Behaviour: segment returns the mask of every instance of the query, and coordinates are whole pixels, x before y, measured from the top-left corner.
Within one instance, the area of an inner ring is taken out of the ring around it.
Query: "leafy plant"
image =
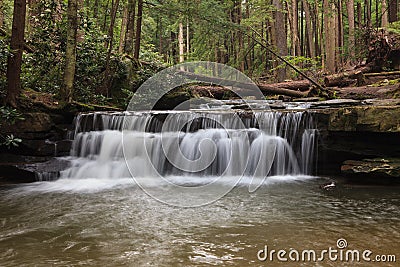
[[[20,113],[15,109],[14,109],[7,107],[1,106],[0,109],[0,126],[2,126],[4,122],[5,122],[10,125],[16,124],[15,123],[19,120],[24,120],[24,119],[21,113]],[[0,134],[0,145],[6,146],[6,147],[10,149],[12,145],[13,146],[17,147],[22,141],[22,139],[18,138],[17,138],[12,134],[4,136],[5,135]]]

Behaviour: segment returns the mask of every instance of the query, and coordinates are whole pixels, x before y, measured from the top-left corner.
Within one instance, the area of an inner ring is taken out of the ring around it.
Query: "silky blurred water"
[[[57,181],[14,186],[4,186],[0,188],[0,266],[77,266],[81,265],[106,266],[277,266],[399,266],[394,263],[334,262],[327,260],[320,262],[259,262],[256,253],[266,245],[271,249],[312,249],[319,250],[335,247],[338,238],[346,238],[349,249],[371,250],[375,254],[396,254],[400,261],[400,187],[359,187],[340,185],[335,191],[325,192],[318,187],[328,179],[305,177],[270,177],[255,193],[249,193],[247,183],[242,183],[221,199],[209,205],[196,208],[177,208],[161,203],[145,194],[131,179],[112,180],[108,179]]]

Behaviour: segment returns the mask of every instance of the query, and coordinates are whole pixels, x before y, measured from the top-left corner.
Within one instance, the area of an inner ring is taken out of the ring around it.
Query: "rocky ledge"
[[[373,158],[375,159],[353,160],[349,160],[345,161],[341,167],[341,170],[344,175],[351,178],[351,179],[358,178],[357,180],[363,180],[366,182],[400,182],[400,158]]]

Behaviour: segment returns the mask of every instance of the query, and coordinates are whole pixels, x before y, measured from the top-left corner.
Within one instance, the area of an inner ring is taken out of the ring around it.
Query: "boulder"
[[[379,178],[388,178],[395,179],[400,183],[400,158],[373,158],[375,159],[353,160],[349,160],[345,161],[341,167],[341,172],[347,176],[354,177]]]
[[[5,125],[3,132],[8,133],[15,133],[13,134],[22,133],[49,132],[53,125],[50,115],[46,113],[37,112],[35,113],[25,113],[23,114],[24,120],[19,120],[13,125]]]

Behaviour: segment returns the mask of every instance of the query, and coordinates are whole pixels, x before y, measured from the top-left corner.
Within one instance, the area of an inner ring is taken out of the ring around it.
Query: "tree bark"
[[[354,60],[354,49],[353,49],[355,42],[355,27],[354,0],[348,0],[346,3],[347,5],[348,23],[349,27],[348,44],[348,48],[350,59],[350,61]]]
[[[134,59],[138,60],[139,59],[139,55],[141,38],[141,30],[142,22],[143,4],[143,0],[138,0],[138,9],[136,27],[135,45],[134,54]]]
[[[287,39],[285,25],[285,16],[282,11],[283,11],[283,6],[281,0],[273,0],[273,5],[275,6],[276,10],[273,17],[274,17],[275,23],[274,21],[275,37],[275,46],[277,50],[278,54],[279,54],[283,57],[287,56]],[[276,72],[277,80],[282,81],[286,79],[286,66],[285,66],[281,68],[279,68]]]
[[[127,25],[128,17],[128,7],[125,5],[124,7],[122,20],[121,23],[121,28],[119,42],[119,46],[118,50],[120,54],[123,53],[124,49],[124,45]]]
[[[104,74],[104,80],[102,85],[98,88],[97,92],[107,96],[109,96],[109,89],[111,86],[111,74],[110,63],[113,46],[114,32],[114,27],[116,18],[116,14],[118,9],[119,4],[119,0],[115,0],[115,4],[114,2],[112,6],[111,18],[108,35],[109,37],[107,48],[109,50],[107,51],[106,64]]]
[[[381,26],[383,27],[387,27],[389,23],[388,10],[387,0],[382,0],[381,13],[382,18],[381,22]]]
[[[372,70],[372,68],[371,67],[367,65],[367,66],[354,70],[331,75],[327,76],[324,78],[324,82],[325,86],[330,87],[335,86],[339,86],[343,84],[343,80],[348,79],[356,79],[361,83],[362,83],[363,75],[368,72]]]
[[[190,34],[189,21],[187,21],[186,28],[186,55],[187,53],[186,57],[189,58],[190,50]]]
[[[334,4],[331,4],[329,0],[323,0],[324,9],[324,13],[325,41],[325,48],[326,62],[325,67],[327,72],[334,73],[336,70],[336,55],[335,51],[336,47],[335,48],[336,32],[335,21],[336,8]]]
[[[0,0],[0,28],[4,27],[3,26],[4,20],[4,13],[3,8],[4,10],[4,5],[3,0]]]
[[[184,42],[183,23],[181,22],[179,22],[178,40],[179,50],[179,63],[183,63],[184,61]]]
[[[134,0],[128,0],[128,18],[126,31],[124,43],[124,53],[131,55],[133,55],[134,45],[135,26],[136,8],[136,1]]]
[[[389,0],[389,23],[395,22],[398,21],[398,13],[397,15],[398,9],[398,0]]]
[[[311,19],[311,15],[309,3],[308,4],[307,0],[303,0],[303,4],[305,13],[306,25],[307,44],[308,55],[312,58],[315,58],[315,50],[313,44],[314,43],[313,38],[312,28]]]
[[[5,101],[9,106],[16,107],[17,105],[17,97],[19,96],[21,88],[21,82],[20,77],[22,61],[22,55],[24,47],[24,31],[25,27],[26,5],[26,0],[14,0],[14,8],[13,15],[12,32],[10,46],[11,53],[8,57],[7,70],[7,93]]]
[[[179,71],[177,74],[184,76],[195,81],[213,84],[218,84],[222,83],[226,86],[230,86],[238,88],[240,90],[247,92],[251,95],[254,88],[254,84],[239,82],[231,80],[221,79],[223,78],[205,76],[183,71]],[[284,95],[294,97],[306,97],[309,91],[305,92],[283,88],[278,88],[274,86],[263,84],[259,84],[258,87],[264,95]]]
[[[76,52],[77,40],[78,18],[77,14],[78,6],[78,0],[68,0],[68,9],[67,14],[68,18],[67,37],[67,42],[65,60],[65,67],[64,72],[63,85],[61,89],[61,99],[68,102],[72,102],[73,97],[74,85],[74,81],[76,66]]]

